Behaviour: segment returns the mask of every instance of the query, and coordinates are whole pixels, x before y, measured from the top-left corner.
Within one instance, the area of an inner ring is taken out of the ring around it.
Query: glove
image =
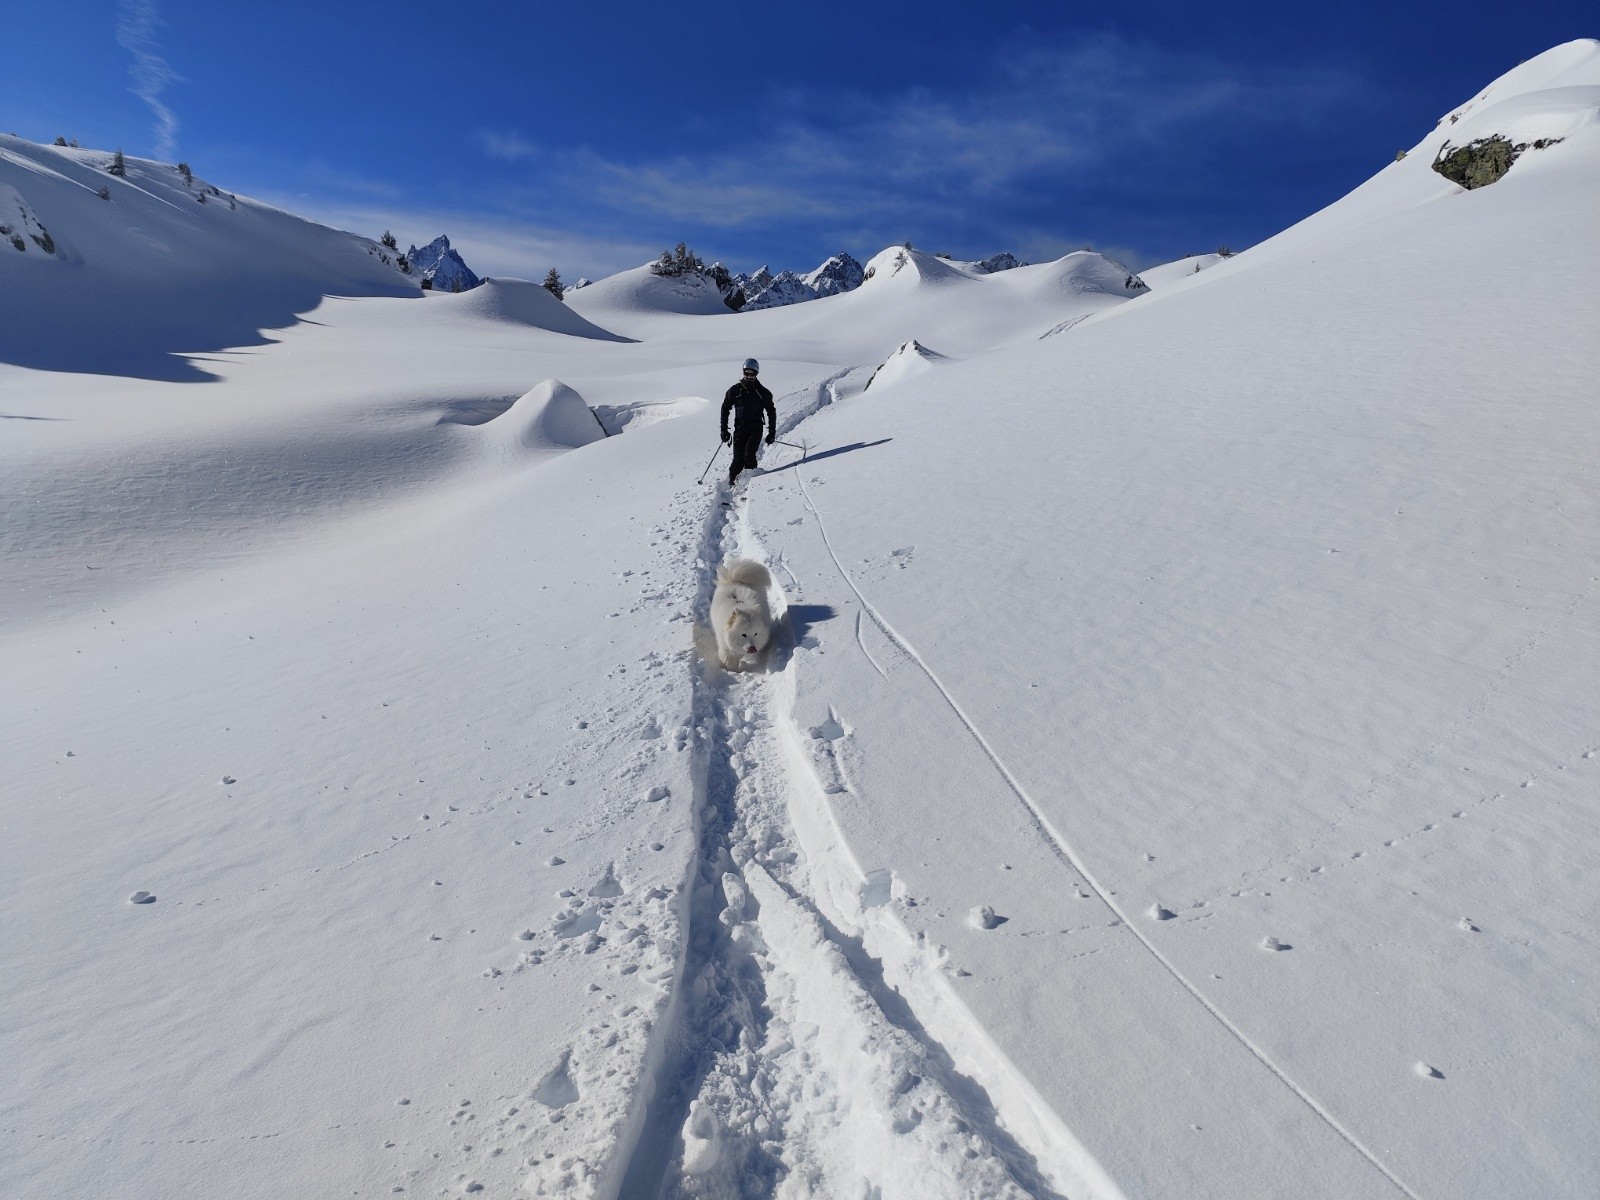
[[[767,435],[765,439],[765,444],[772,445],[775,440],[775,432]]]
[[[726,444],[731,440],[729,432],[726,430],[721,431],[721,441]]]

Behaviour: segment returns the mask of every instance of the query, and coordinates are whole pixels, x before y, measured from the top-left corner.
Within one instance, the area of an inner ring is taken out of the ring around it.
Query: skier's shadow
[[[870,442],[858,442],[816,453],[810,453],[792,462],[762,470],[764,475],[774,474],[803,465],[807,465],[828,458],[857,450],[881,445],[894,440],[891,438],[885,438]]]

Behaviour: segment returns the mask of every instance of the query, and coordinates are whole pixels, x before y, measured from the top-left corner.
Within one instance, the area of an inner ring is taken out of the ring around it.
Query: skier
[[[757,464],[757,448],[762,435],[764,417],[766,432],[765,441],[769,446],[775,441],[776,415],[772,393],[758,381],[759,365],[757,360],[751,358],[744,361],[741,380],[727,391],[721,409],[721,440],[732,445],[733,458],[729,474],[729,486],[732,487],[742,470],[755,468]],[[734,424],[731,439],[728,422],[730,410],[734,412]]]

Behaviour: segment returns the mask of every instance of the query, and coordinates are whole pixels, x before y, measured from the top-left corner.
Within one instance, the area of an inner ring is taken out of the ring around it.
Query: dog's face
[[[729,615],[726,627],[728,645],[746,658],[754,659],[766,650],[770,635],[765,623],[755,614],[737,611]]]

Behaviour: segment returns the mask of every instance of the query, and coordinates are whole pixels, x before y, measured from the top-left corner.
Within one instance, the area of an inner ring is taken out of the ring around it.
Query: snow
[[[136,158],[116,180],[103,153],[0,139],[0,214],[25,213],[58,247],[0,245],[0,662],[7,945],[0,1145],[17,1195],[283,1196],[370,1193],[645,1197],[1587,1197],[1600,1189],[1600,1011],[1590,866],[1599,847],[1596,421],[1600,46],[1584,41],[1522,64],[1351,195],[1255,248],[1129,293],[1124,268],[1092,252],[991,273],[891,246],[860,288],[785,308],[732,314],[708,279],[626,271],[558,300],[526,280],[423,296],[365,239],[323,228]],[[779,634],[767,671],[730,677],[693,654],[717,564],[741,556],[769,565]],[[780,441],[729,496],[716,431],[718,400],[751,355],[778,399]],[[1494,132],[1565,140],[1524,154],[1502,181],[1465,193],[1428,169],[1438,146]]]
[[[901,345],[874,373],[868,381],[865,390],[874,388],[883,389],[920,377],[930,370],[948,361],[946,356],[921,345],[914,339]]]
[[[409,249],[406,256],[411,268],[411,274],[421,282],[425,281],[430,289],[445,292],[459,292],[477,288],[482,281],[466,264],[458,252],[451,247],[447,236],[441,235],[421,249],[413,245]]]

